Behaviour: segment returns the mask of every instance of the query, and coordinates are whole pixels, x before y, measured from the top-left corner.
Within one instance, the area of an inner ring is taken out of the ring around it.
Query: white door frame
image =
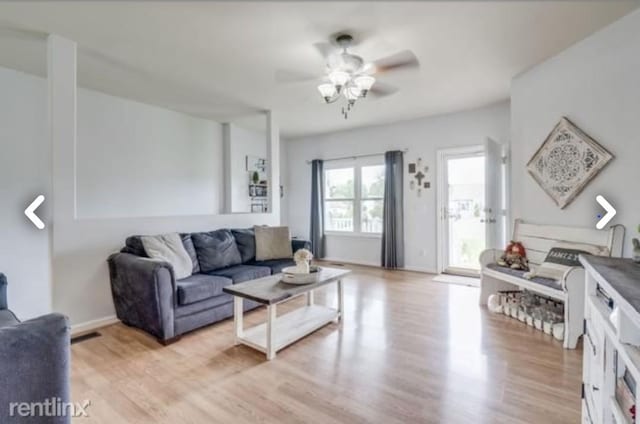
[[[461,156],[466,157],[478,155],[484,155],[484,145],[480,144],[470,146],[440,149],[437,152],[437,162],[436,166],[437,178],[437,261],[437,273],[443,273],[447,267],[447,259],[448,243],[447,230],[445,227],[445,221],[446,208],[448,204],[448,179],[446,161],[449,157]],[[474,272],[466,272],[456,269],[456,273],[473,275],[476,276]]]

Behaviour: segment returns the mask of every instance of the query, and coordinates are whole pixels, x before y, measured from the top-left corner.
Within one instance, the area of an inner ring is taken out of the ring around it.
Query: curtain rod
[[[386,153],[384,152],[380,152],[382,153],[374,153],[366,154],[354,155],[342,157],[336,157],[325,159],[321,159],[325,162],[341,160],[350,159],[354,159],[366,157],[378,156],[382,156]],[[404,153],[407,153],[409,149],[405,148],[400,150]],[[311,159],[306,161],[307,165],[312,163]]]

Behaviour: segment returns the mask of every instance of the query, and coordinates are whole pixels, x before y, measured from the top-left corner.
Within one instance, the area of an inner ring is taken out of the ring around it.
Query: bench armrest
[[[497,261],[502,255],[503,251],[496,249],[486,249],[480,254],[479,259],[480,265],[483,270],[488,264],[497,262]]]
[[[113,300],[118,318],[126,324],[138,327],[163,340],[175,337],[174,318],[174,311],[176,303],[176,283],[172,266],[168,263],[141,257],[127,253],[117,253],[110,256],[108,260]]]
[[[583,291],[585,286],[585,271],[583,267],[570,267],[563,275],[561,283],[563,291],[568,291],[573,289],[577,287]]]

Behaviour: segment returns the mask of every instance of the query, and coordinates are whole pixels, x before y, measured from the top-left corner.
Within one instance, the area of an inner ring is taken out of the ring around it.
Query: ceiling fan
[[[354,37],[349,33],[343,32],[330,36],[330,43],[318,43],[314,44],[326,60],[326,73],[322,78],[322,82],[317,88],[326,104],[337,102],[340,98],[346,102],[341,111],[344,118],[348,119],[349,113],[355,105],[357,100],[366,97],[370,94],[378,97],[388,96],[397,92],[398,88],[377,81],[374,76],[385,74],[397,70],[415,68],[419,67],[419,63],[414,53],[409,50],[405,50],[395,54],[368,63],[360,56],[348,51],[354,44]]]

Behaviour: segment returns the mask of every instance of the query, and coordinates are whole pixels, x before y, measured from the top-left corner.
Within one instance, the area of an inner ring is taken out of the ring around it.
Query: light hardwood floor
[[[579,423],[580,416],[581,349],[570,351],[562,349],[561,343],[513,319],[493,314],[477,306],[478,288],[431,282],[431,276],[417,273],[350,266],[355,272],[345,280],[345,316],[342,324],[331,324],[278,353],[275,360],[268,362],[262,354],[243,346],[233,346],[232,319],[188,334],[172,346],[164,347],[143,333],[119,324],[100,330],[103,336],[72,345],[72,398],[76,401],[90,399],[89,418],[77,419],[76,423],[332,423]],[[331,286],[316,294],[316,302],[336,302],[335,289]],[[261,322],[265,317],[265,309],[247,314],[246,324]],[[289,306],[299,305],[304,299],[296,299]]]

